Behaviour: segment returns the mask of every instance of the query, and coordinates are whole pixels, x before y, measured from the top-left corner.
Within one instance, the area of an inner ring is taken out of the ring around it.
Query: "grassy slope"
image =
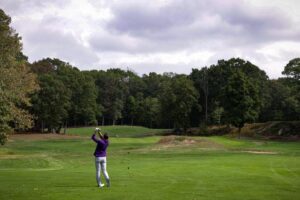
[[[94,168],[92,153],[95,147],[88,138],[67,140],[33,141],[10,141],[7,146],[0,148],[0,199],[94,199],[98,198],[109,199],[222,199],[297,199],[300,194],[300,144],[295,142],[266,142],[246,140],[239,140],[222,137],[213,137],[203,139],[221,146],[223,148],[202,148],[201,143],[199,145],[155,150],[156,144],[160,137],[149,137],[145,138],[112,138],[108,153],[108,171],[111,177],[112,185],[109,189],[105,188],[101,190],[95,187]],[[256,150],[275,151],[279,153],[275,155],[261,155],[246,153],[240,150]],[[203,140],[196,136],[195,140]]]
[[[167,129],[152,129],[144,127],[136,126],[104,126],[100,127],[102,130],[102,132],[107,132],[110,136],[115,137],[134,137],[145,136],[149,136],[168,131]],[[81,128],[71,128],[67,129],[67,134],[76,135],[83,135],[90,136],[94,131],[95,127],[83,127]]]

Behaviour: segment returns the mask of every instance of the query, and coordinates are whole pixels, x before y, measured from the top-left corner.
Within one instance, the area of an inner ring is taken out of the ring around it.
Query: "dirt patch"
[[[27,140],[31,141],[42,140],[48,140],[65,139],[79,139],[84,137],[82,136],[69,135],[55,134],[42,134],[30,133],[27,133],[23,134],[17,134],[9,135],[9,140]]]
[[[158,141],[158,144],[165,145],[173,144],[174,145],[191,145],[196,143],[197,141],[188,137],[182,136],[166,136],[162,138]]]
[[[239,151],[242,152],[254,154],[261,154],[274,155],[278,154],[278,152],[264,151],[254,151],[251,150],[247,151]]]
[[[7,154],[5,155],[0,155],[0,160],[3,159],[16,159],[21,158],[24,156],[22,155],[11,155]]]
[[[167,148],[178,147],[190,147],[209,148],[215,149],[219,148],[223,148],[223,146],[219,144],[203,138],[196,138],[185,136],[176,136],[173,135],[169,136],[165,136],[160,139],[156,145],[155,144],[154,150],[158,150]]]
[[[49,155],[41,154],[15,154],[11,152],[2,152],[0,155],[0,160],[3,159],[15,159],[30,158],[45,158],[49,157]]]

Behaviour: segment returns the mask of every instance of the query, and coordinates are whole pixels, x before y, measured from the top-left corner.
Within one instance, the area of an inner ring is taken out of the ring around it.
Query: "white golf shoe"
[[[104,187],[104,184],[101,183],[101,184],[97,186],[100,188]]]

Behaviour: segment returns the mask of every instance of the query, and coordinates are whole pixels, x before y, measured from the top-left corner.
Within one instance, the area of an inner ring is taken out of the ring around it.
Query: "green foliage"
[[[218,124],[219,125],[221,124],[221,120],[224,113],[224,108],[219,106],[216,106],[211,115],[212,121],[214,124]]]
[[[1,122],[0,127],[0,144],[3,145],[8,141],[8,137],[7,134],[11,132],[11,128],[5,123],[4,124],[0,118],[1,121],[0,124]]]
[[[41,124],[42,132],[46,127],[49,132],[54,130],[58,133],[62,125],[63,121],[67,119],[68,113],[68,109],[70,106],[69,102],[70,98],[70,91],[66,87],[63,82],[54,75],[46,74],[42,74],[44,75],[39,76],[39,82],[41,89],[32,97],[33,107],[33,111],[38,117],[37,121]]]
[[[20,53],[22,49],[21,39],[17,33],[16,34],[15,30],[10,27],[11,19],[1,8],[0,10],[0,67],[3,68],[10,68],[16,65],[17,63],[17,57]]]
[[[198,135],[203,136],[208,136],[209,134],[208,128],[206,124],[204,123],[200,123],[198,133]]]
[[[224,106],[225,110],[225,116],[227,121],[240,129],[244,126],[244,123],[248,122],[252,122],[258,117],[259,109],[260,109],[259,104],[260,99],[259,94],[258,88],[251,82],[251,79],[248,79],[242,71],[238,70],[229,78],[227,86],[225,88],[225,97],[224,95],[225,102]]]
[[[144,99],[143,106],[143,111],[144,109],[143,115],[145,123],[148,127],[152,128],[153,126],[158,124],[157,116],[159,115],[160,110],[160,106],[159,99],[157,98],[148,97]]]
[[[199,70],[194,69],[189,77],[172,73],[166,73],[162,75],[154,73],[140,77],[132,72],[118,69],[112,69],[105,71],[85,71],[81,72],[76,68],[64,62],[57,59],[47,59],[37,62],[32,65],[32,70],[39,74],[47,73],[54,74],[67,86],[71,96],[69,102],[70,106],[66,122],[70,126],[86,125],[97,124],[100,120],[103,124],[121,124],[142,125],[150,127],[169,127],[186,128],[192,126],[197,126],[203,119],[206,123],[217,124],[229,123],[232,120],[227,117],[230,109],[234,109],[234,104],[228,104],[227,97],[236,89],[238,92],[240,86],[239,83],[232,86],[232,90],[228,91],[228,85],[232,84],[231,77],[238,73],[245,74],[246,85],[251,85],[251,88],[255,88],[255,96],[250,95],[254,102],[252,106],[248,103],[251,111],[246,111],[247,117],[241,121],[253,121],[259,117],[259,120],[276,119],[297,119],[299,109],[297,88],[294,80],[288,78],[280,81],[286,89],[280,93],[285,97],[282,98],[273,91],[272,83],[267,78],[266,74],[257,67],[249,62],[238,58],[234,58],[229,60],[220,60],[217,64],[210,67]],[[276,112],[276,101],[281,104]],[[279,98],[278,102],[275,98]]]
[[[122,112],[124,105],[126,94],[128,94],[128,89],[127,85],[129,80],[128,79],[127,74],[121,70],[117,69],[112,69],[105,72],[107,73],[101,72],[99,73],[97,78],[96,79],[96,84],[98,88],[98,92],[99,96],[98,101],[104,108],[103,112],[103,116],[112,120],[114,125],[116,121],[117,120],[121,118],[122,118]]]
[[[300,120],[300,84],[299,75],[300,59],[296,58],[290,61],[285,67],[284,71],[282,73],[288,77],[276,79],[278,80],[270,80],[267,85],[266,95],[267,99],[268,99],[263,108],[260,118],[263,121],[280,120],[278,121],[291,120]]]
[[[174,123],[174,128],[182,128],[186,129],[189,125],[189,118],[193,105],[197,103],[198,93],[194,87],[192,81],[185,76],[178,75],[178,76],[171,77],[169,81],[165,82],[162,88],[162,92],[160,98],[162,109],[161,107],[163,117],[168,119]]]
[[[7,142],[8,139],[7,138],[6,132],[8,131],[2,132],[1,130],[0,135],[0,144],[3,145]]]
[[[192,117],[199,119],[194,122],[194,125],[198,125],[200,120],[204,120],[209,123],[213,124],[218,122],[220,120],[217,119],[223,108],[225,108],[226,100],[223,96],[226,96],[226,92],[225,88],[229,82],[229,78],[238,71],[240,71],[247,75],[247,79],[258,89],[258,93],[259,101],[257,106],[260,107],[264,106],[267,102],[266,93],[267,82],[268,78],[264,71],[260,70],[259,68],[248,61],[245,61],[239,58],[234,58],[227,60],[219,60],[217,64],[213,65],[208,68],[205,67],[200,70],[194,68],[190,76],[190,77],[194,82],[195,87],[201,95],[198,101],[204,109],[201,110],[200,113]]]
[[[1,115],[0,124],[1,135],[3,135],[12,129],[24,129],[32,127],[32,116],[29,114],[28,109],[31,105],[29,95],[37,89],[36,78],[29,70],[27,66],[27,57],[23,55],[21,51],[22,49],[21,39],[10,26],[11,18],[6,15],[2,9],[0,9],[0,117]]]
[[[41,84],[42,89],[56,91],[51,93],[39,93],[38,97],[50,99],[55,98],[55,94],[60,99],[57,103],[58,105],[60,100],[62,105],[59,105],[61,112],[56,112],[55,121],[57,122],[46,122],[41,113],[49,112],[44,110],[40,111],[40,106],[35,100],[34,105],[34,112],[38,117],[38,123],[48,126],[51,124],[51,129],[55,129],[59,130],[63,125],[69,124],[73,125],[80,124],[89,125],[94,124],[98,124],[96,116],[101,115],[102,109],[101,105],[98,105],[96,101],[97,97],[97,91],[94,79],[88,74],[80,71],[76,68],[58,59],[53,59],[47,58],[32,64],[31,68],[41,77],[48,75],[57,80],[62,85],[61,89],[55,85],[47,84]],[[51,103],[46,100],[47,104]],[[42,77],[40,81],[44,80]]]
[[[127,100],[127,106],[126,104],[127,111],[127,115],[131,120],[131,125],[133,125],[134,121],[134,120],[137,116],[138,115],[137,110],[137,104],[136,100],[133,96],[129,96]]]
[[[202,111],[206,113],[203,113],[205,122],[206,124],[208,121],[208,110],[211,102],[208,102],[209,93],[209,71],[207,67],[204,67],[200,69],[202,70],[194,69],[192,69],[192,73],[190,75],[191,80],[193,80],[195,88],[197,89],[200,95],[200,97],[198,101],[202,108],[204,108]],[[200,117],[201,115],[201,109],[198,109],[199,112],[195,113],[196,116],[192,116],[195,118],[197,118],[197,119],[196,123],[200,121],[199,115]]]
[[[268,120],[271,121],[294,120],[299,119],[299,102],[297,99],[296,95],[290,87],[285,83],[286,79],[280,79],[278,80],[271,80],[268,85],[268,89],[269,99],[268,103],[263,109],[263,120],[266,121]]]
[[[299,81],[300,81],[300,58],[295,58],[291,60],[290,60],[288,64],[285,67],[283,72],[282,73],[282,74],[287,75],[287,76]]]

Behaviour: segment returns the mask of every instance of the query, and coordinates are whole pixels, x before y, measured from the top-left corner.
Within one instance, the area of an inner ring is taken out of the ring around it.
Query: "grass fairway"
[[[108,150],[108,172],[111,178],[112,187],[100,189],[96,187],[94,161],[92,155],[95,146],[89,137],[52,138],[52,139],[37,138],[13,136],[6,146],[0,147],[0,199],[6,200],[19,199],[37,200],[44,199],[137,199],[174,199],[185,200],[199,199],[203,200],[210,199],[234,200],[261,199],[281,199],[292,200],[300,198],[300,144],[296,142],[272,142],[248,140],[239,140],[222,137],[212,137],[208,138],[196,137],[191,138],[177,137],[163,137],[157,136],[141,138],[111,138],[111,144]]]

